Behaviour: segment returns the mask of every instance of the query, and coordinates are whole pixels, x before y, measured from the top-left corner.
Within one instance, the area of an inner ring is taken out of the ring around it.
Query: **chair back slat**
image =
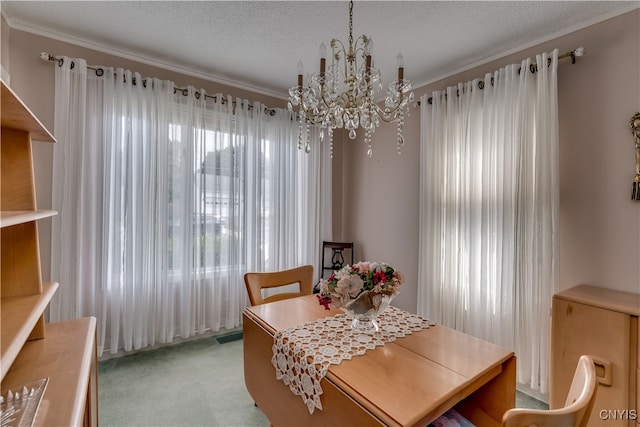
[[[244,275],[244,279],[249,298],[251,305],[258,305],[270,302],[299,296],[312,294],[314,269],[312,265],[305,265],[283,271],[269,272],[249,272]],[[262,290],[273,289],[298,283],[299,287],[298,292],[281,292],[264,298]]]

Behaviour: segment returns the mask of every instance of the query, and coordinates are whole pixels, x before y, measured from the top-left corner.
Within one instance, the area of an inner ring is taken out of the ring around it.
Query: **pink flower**
[[[367,273],[369,270],[370,272],[371,264],[370,262],[364,262],[364,261],[357,264],[356,263],[357,271],[360,273]]]
[[[377,285],[379,283],[384,283],[386,280],[386,276],[384,272],[383,271],[379,271],[373,274],[373,281],[374,285]]]

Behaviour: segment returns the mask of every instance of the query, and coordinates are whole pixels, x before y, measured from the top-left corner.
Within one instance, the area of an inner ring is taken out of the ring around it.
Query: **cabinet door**
[[[601,411],[620,410],[629,409],[631,373],[630,368],[630,338],[631,328],[629,315],[609,310],[573,302],[554,297],[553,301],[550,394],[550,409],[563,407],[580,354],[589,354],[611,363],[611,386],[599,384],[589,425],[626,426],[629,420],[602,420]],[[600,378],[605,375],[603,367],[598,366],[597,373]]]

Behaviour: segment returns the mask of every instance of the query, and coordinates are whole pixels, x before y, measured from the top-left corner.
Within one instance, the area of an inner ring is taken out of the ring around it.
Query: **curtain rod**
[[[576,57],[584,56],[586,49],[583,47],[579,47],[574,50],[565,53],[558,56],[558,60],[567,58],[571,58],[572,64],[576,64]],[[538,70],[538,67],[536,63],[530,65],[530,71],[535,74]],[[478,89],[484,89],[484,81],[480,80],[478,83]],[[429,97],[427,103],[432,105],[433,98]],[[494,82],[493,76],[491,79],[491,86]],[[550,65],[551,60],[549,57],[548,61],[548,65]],[[519,75],[521,71],[521,67],[518,71]],[[418,101],[417,105],[420,106],[420,101]]]
[[[57,57],[42,51],[39,55],[42,60],[47,61],[57,61],[60,68],[64,63],[64,58]],[[87,68],[94,71],[97,76],[102,76],[105,70],[101,67],[87,65]],[[184,96],[188,95],[188,88],[182,88],[174,87],[174,94],[181,92]],[[272,116],[275,115],[275,109],[266,107],[264,109],[264,113]],[[218,96],[205,94],[205,99],[209,98],[216,101]],[[195,94],[196,99],[200,99],[200,92],[196,91]],[[223,105],[227,103],[226,99],[223,97],[221,101]],[[135,76],[132,81],[133,86],[137,84]],[[72,60],[70,67],[72,70],[75,65]],[[236,107],[236,101],[232,101],[233,106]],[[146,79],[144,79],[143,84],[146,88]],[[249,110],[253,109],[253,105],[249,105]]]

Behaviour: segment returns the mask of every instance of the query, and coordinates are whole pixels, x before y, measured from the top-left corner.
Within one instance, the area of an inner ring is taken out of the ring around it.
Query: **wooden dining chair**
[[[325,275],[342,268],[347,264],[354,264],[354,246],[353,242],[339,242],[323,241],[322,244],[320,266],[320,278],[322,279]],[[330,252],[329,258],[326,258],[327,252]],[[347,257],[351,257],[349,262]]]
[[[250,302],[253,306],[303,295],[312,295],[314,267],[311,265],[304,265],[302,266],[282,271],[270,272],[249,272],[244,275],[244,279]],[[280,292],[267,297],[263,296],[263,290],[270,289],[275,289],[296,283],[300,286],[298,292]]]
[[[549,427],[553,426],[574,427],[582,427],[587,425],[596,396],[597,390],[597,379],[594,361],[591,356],[583,355],[579,359],[564,407],[551,410],[542,410],[518,408],[508,410],[504,415],[502,421],[502,427],[521,427],[526,426]]]

